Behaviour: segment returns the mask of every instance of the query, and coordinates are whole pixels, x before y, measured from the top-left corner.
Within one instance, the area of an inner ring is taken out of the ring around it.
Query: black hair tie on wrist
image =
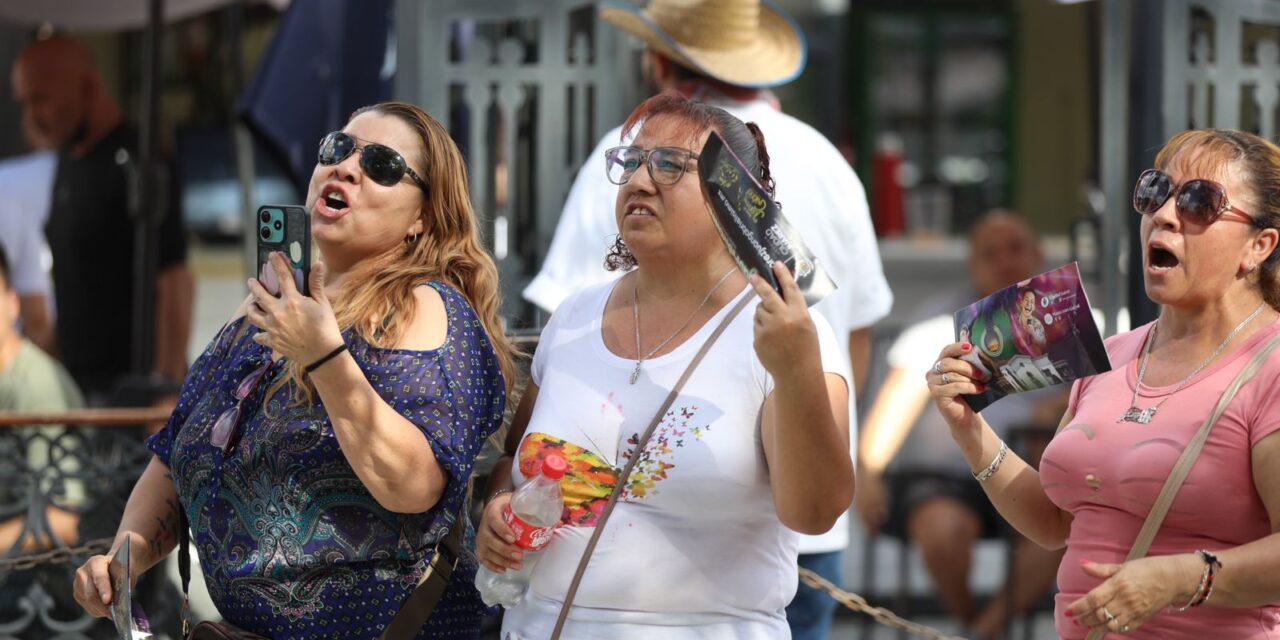
[[[346,350],[347,346],[344,342],[329,353],[321,357],[309,365],[304,368],[305,373],[310,374],[323,365]]]

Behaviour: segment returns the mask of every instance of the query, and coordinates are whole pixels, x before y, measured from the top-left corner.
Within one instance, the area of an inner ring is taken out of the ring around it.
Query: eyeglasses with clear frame
[[[691,167],[696,171],[696,160],[700,157],[691,151],[676,147],[662,147],[647,149],[631,146],[620,146],[606,150],[606,173],[611,183],[618,185],[625,185],[641,166],[645,165],[653,182],[658,185],[669,186],[676,184]]]

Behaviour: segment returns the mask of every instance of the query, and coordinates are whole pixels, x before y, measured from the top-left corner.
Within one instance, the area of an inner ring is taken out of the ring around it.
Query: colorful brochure
[[[976,368],[987,389],[984,393],[963,396],[967,404],[977,412],[1006,395],[1050,386],[1109,371],[1112,367],[1080,279],[1077,263],[1073,262],[1003,289],[956,312],[954,316],[957,341],[970,341],[975,348],[962,358]]]
[[[698,158],[698,170],[706,196],[712,205],[713,219],[722,238],[740,269],[748,275],[758,274],[776,290],[780,287],[771,267],[774,261],[782,261],[794,276],[808,306],[815,304],[835,289],[835,285],[796,231],[783,216],[781,209],[768,192],[751,174],[716,132],[712,131]]]

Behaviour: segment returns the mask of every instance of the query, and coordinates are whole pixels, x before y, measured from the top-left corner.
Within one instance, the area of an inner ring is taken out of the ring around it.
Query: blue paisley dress
[[[474,461],[486,438],[500,427],[506,394],[499,364],[481,322],[462,294],[445,284],[429,283],[444,299],[449,325],[445,345],[431,351],[373,348],[350,328],[344,334],[349,350],[380,397],[420,429],[449,478],[442,500],[424,514],[391,513],[375,501],[346,461],[318,395],[311,404],[290,406],[291,384],[264,398],[267,391],[283,373],[282,360],[269,368],[241,401],[241,418],[228,455],[210,442],[210,430],[220,414],[236,405],[235,389],[271,358],[268,350],[251,339],[256,329],[237,318],[221,330],[192,367],[167,426],[148,441],[149,448],[172,469],[176,491],[194,531],[194,540],[211,597],[226,621],[275,640],[333,638],[377,638],[415,585],[427,556],[448,531],[465,496]],[[465,557],[419,638],[476,638],[484,609],[474,588],[475,558]]]

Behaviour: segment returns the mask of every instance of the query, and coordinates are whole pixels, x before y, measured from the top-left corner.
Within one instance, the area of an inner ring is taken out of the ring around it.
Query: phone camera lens
[[[269,229],[263,228],[260,233],[261,237],[265,240],[269,239],[271,233]]]
[[[260,215],[261,222],[266,223],[270,222],[270,213],[264,210]]]
[[[274,229],[278,231],[282,229],[282,222],[278,220],[276,221],[275,221],[273,225]]]

